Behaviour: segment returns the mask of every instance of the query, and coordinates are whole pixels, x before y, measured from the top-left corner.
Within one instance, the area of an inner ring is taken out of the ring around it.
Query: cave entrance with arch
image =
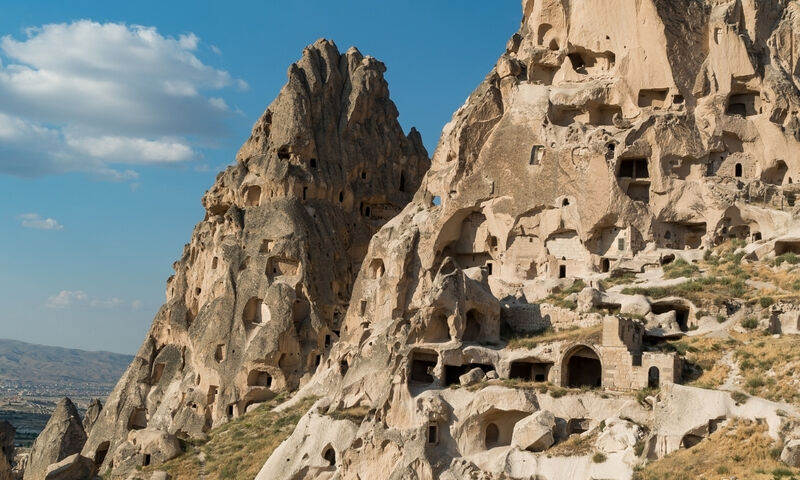
[[[562,375],[562,386],[574,388],[588,387],[591,388],[598,388],[602,386],[602,363],[598,354],[593,348],[585,345],[576,345],[567,351],[563,358],[561,365]]]

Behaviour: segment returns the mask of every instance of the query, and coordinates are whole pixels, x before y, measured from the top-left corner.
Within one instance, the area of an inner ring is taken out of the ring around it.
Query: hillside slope
[[[95,352],[32,344],[0,338],[0,382],[29,383],[100,383],[113,384],[122,374],[133,358],[133,356],[108,352]]]

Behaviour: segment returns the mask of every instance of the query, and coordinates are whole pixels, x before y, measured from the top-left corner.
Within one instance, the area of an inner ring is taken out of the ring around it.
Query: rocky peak
[[[80,452],[86,440],[86,435],[83,428],[80,415],[76,406],[69,398],[64,398],[57,405],[48,422],[33,444],[24,473],[24,480],[37,480],[45,478],[48,466],[61,461],[67,457]]]
[[[167,285],[166,299],[134,361],[115,388],[91,430],[83,455],[94,459],[103,473],[113,464],[114,476],[123,476],[139,466],[160,463],[179,453],[177,438],[202,437],[209,429],[239,416],[263,402],[305,383],[316,369],[330,362],[329,350],[338,339],[355,278],[372,235],[410,201],[430,163],[417,131],[405,135],[397,120],[398,113],[390,98],[383,64],[353,48],[342,55],[331,41],[321,40],[305,49],[300,60],[289,68],[287,83],[253,128],[252,134],[236,155],[236,163],[222,172],[202,199],[207,215],[196,227]]]

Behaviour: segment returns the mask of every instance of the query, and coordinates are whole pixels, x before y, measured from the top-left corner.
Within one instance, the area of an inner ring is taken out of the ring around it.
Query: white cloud
[[[88,299],[88,295],[82,291],[71,291],[63,290],[56,295],[48,298],[45,305],[49,308],[66,308],[74,304],[86,302]]]
[[[50,218],[42,218],[39,214],[33,213],[27,213],[19,216],[19,218],[22,222],[22,227],[44,230],[63,230],[63,226],[57,220]]]
[[[97,309],[128,309],[136,311],[143,309],[143,303],[139,300],[127,301],[114,297],[106,299],[95,298],[88,295],[85,291],[79,290],[72,291],[68,290],[63,290],[57,294],[48,298],[45,303],[45,307],[53,309],[64,309],[78,307]]]
[[[211,140],[227,133],[226,119],[235,113],[219,95],[220,91],[231,88],[246,89],[248,84],[224,71],[205,64],[195,55],[202,40],[192,33],[182,34],[176,38],[162,35],[152,27],[80,20],[69,24],[52,24],[28,29],[23,40],[4,35],[0,40],[0,173],[29,176],[75,171],[90,172],[109,179],[131,177],[130,170],[109,174],[124,165],[165,164],[194,160],[199,156],[189,139]]]

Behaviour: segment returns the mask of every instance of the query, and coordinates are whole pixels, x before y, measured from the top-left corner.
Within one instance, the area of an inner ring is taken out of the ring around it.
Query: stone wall
[[[547,304],[524,304],[511,303],[503,305],[501,312],[501,321],[505,321],[516,332],[536,332],[551,328],[557,331],[572,328],[584,328],[600,324],[602,320],[601,315],[596,313],[582,314],[572,310]]]

